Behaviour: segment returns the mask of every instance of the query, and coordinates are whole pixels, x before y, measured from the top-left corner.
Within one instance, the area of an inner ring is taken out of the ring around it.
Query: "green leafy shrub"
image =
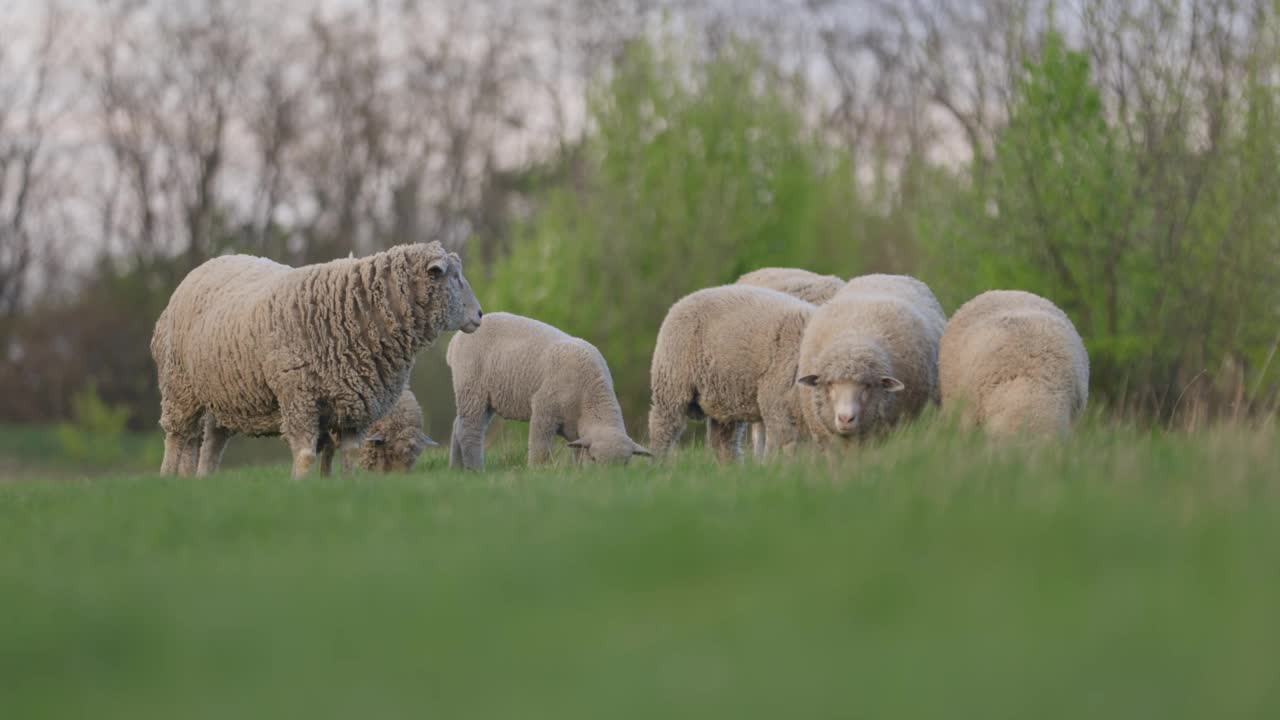
[[[86,465],[116,465],[125,459],[125,439],[130,413],[128,406],[107,404],[100,396],[95,385],[91,382],[86,388],[75,395],[72,400],[73,421],[57,425],[56,434],[62,451],[67,460]]]
[[[733,281],[741,273],[767,265],[788,265],[847,275],[861,271],[857,226],[861,215],[851,158],[822,145],[798,113],[793,82],[771,70],[750,45],[732,45],[711,61],[691,63],[671,44],[633,43],[609,80],[590,93],[589,112],[594,131],[586,141],[582,183],[552,188],[542,196],[536,216],[518,230],[509,255],[497,262],[481,290],[486,311],[506,310],[538,318],[595,343],[609,361],[624,409],[634,422],[647,411],[649,362],[659,325],[671,303],[690,291]]]

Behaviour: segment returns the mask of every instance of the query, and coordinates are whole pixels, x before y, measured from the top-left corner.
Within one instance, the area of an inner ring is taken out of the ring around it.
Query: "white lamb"
[[[778,291],[743,285],[728,285],[700,290],[677,301],[668,312],[658,334],[651,367],[652,399],[649,426],[651,448],[659,455],[667,454],[683,433],[689,418],[709,420],[709,442],[721,462],[742,459],[741,439],[746,423],[764,422],[769,452],[778,448],[789,452],[806,432],[795,383],[798,353],[805,326],[815,306]]]
[[[854,278],[828,303],[818,308],[806,329],[800,352],[798,383],[808,386],[803,403],[810,428],[821,446],[829,447],[833,441],[861,439],[879,433],[919,414],[930,401],[938,402],[937,350],[946,318],[937,300],[925,284],[910,276],[874,274]]]
[[[978,426],[993,436],[1008,436],[1022,433],[1038,436],[1066,435],[1087,406],[1090,362],[1083,341],[1069,317],[1048,299],[1027,292],[1000,290],[982,293],[958,309],[949,322],[942,339],[939,362],[943,408],[958,410],[964,427]]]
[[[343,467],[349,469],[369,427],[392,408],[407,384],[415,355],[440,333],[459,329],[471,333],[480,326],[482,312],[456,256],[436,242],[398,246],[368,257],[293,268],[262,258],[240,255],[215,258],[192,270],[176,289],[156,325],[150,348],[158,369],[161,398],[161,424],[166,433],[162,473],[214,471],[231,434],[283,435],[293,453],[293,477],[306,476],[326,435],[336,434],[343,448]]]
[[[529,422],[528,464],[533,465],[548,461],[556,434],[566,439],[580,458],[602,463],[625,463],[633,456],[650,454],[628,436],[609,370],[603,357],[593,345],[540,321],[508,313],[486,314],[482,329],[470,335],[457,335],[448,346],[447,362],[452,371],[457,411],[451,440],[450,465],[483,470],[484,434],[493,417]]]

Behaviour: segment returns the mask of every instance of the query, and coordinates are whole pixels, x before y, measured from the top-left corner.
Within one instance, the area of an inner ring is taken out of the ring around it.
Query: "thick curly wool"
[[[996,437],[1022,433],[1041,436],[1066,435],[1086,407],[1088,396],[1089,360],[1082,339],[1068,316],[1049,300],[1027,292],[1002,290],[985,292],[962,306],[949,321],[942,339],[939,362],[943,408],[959,412],[963,426],[978,426]]]
[[[808,386],[802,393],[805,416],[819,443],[826,446],[837,439],[856,439],[884,431],[898,422],[915,416],[931,401],[939,401],[937,359],[939,343],[946,321],[940,305],[925,283],[909,276],[876,274],[852,279],[826,304],[816,309],[801,342],[798,376]],[[841,427],[835,396],[843,386],[854,400],[848,423]]]
[[[746,273],[737,279],[736,284],[748,285],[776,290],[816,305],[824,304],[846,285],[846,281],[834,275],[821,275],[804,269],[768,267]]]
[[[452,372],[457,410],[451,440],[450,465],[482,470],[485,432],[493,417],[529,422],[528,462],[532,465],[548,461],[556,435],[568,439],[580,458],[602,463],[627,462],[632,456],[650,454],[628,436],[606,360],[592,344],[539,321],[508,313],[487,314],[481,329],[473,334],[455,336],[448,346],[447,362]]]
[[[423,432],[423,415],[421,407],[412,391],[406,388],[391,409],[371,426],[360,449],[359,466],[366,470],[388,472],[392,471],[407,472],[412,469],[418,458],[426,448],[438,445]]]
[[[399,246],[368,257],[293,268],[259,257],[224,255],[193,269],[175,291],[157,323],[150,348],[158,369],[161,398],[161,425],[167,434],[163,472],[189,473],[197,464],[200,473],[214,471],[228,438],[235,433],[284,436],[293,453],[295,478],[306,474],[314,460],[321,436],[332,431],[342,439],[345,466],[370,425],[390,409],[405,387],[416,354],[442,332],[477,328],[481,309],[464,276],[459,258],[436,242]],[[201,422],[205,415],[205,443],[201,442]]]
[[[720,461],[741,459],[741,437],[746,423],[764,422],[769,449],[792,449],[805,431],[795,383],[798,351],[805,326],[815,306],[775,290],[743,285],[728,285],[700,290],[677,301],[669,310],[658,334],[651,367],[652,404],[649,419],[650,444],[655,454],[665,454],[677,443],[691,417],[709,419],[709,439]]]

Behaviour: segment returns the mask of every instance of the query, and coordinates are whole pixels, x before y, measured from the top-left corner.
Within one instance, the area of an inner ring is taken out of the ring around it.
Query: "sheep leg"
[[[751,433],[753,452],[756,459],[761,460],[766,457],[766,452],[767,438],[766,427],[763,422],[751,423]]]
[[[530,466],[543,464],[550,460],[559,423],[545,415],[539,415],[535,409],[529,425],[528,457],[527,461]]]
[[[449,463],[450,468],[458,466],[462,461],[462,449],[460,441],[460,418],[456,417],[452,426],[451,433]]]
[[[658,402],[656,398],[649,415],[649,448],[655,457],[661,457],[667,454],[680,439],[686,429],[688,420],[686,412],[686,406],[675,403]]]
[[[455,420],[455,424],[453,437],[459,448],[462,467],[466,469],[483,470],[485,435],[488,426],[494,416],[491,410],[486,409],[483,414],[476,416],[460,416]],[[456,467],[455,458],[451,457],[451,467]]]
[[[340,447],[342,455],[342,471],[343,475],[349,475],[354,472],[361,447],[363,443],[363,433],[352,433],[343,433],[340,439]]]
[[[216,471],[219,467],[226,447],[232,434],[230,430],[218,425],[211,414],[206,413],[204,424],[204,437],[199,452],[199,457],[196,472],[197,476],[205,476]]]
[[[321,439],[319,416],[313,403],[296,402],[281,404],[286,408],[282,421],[282,434],[289,446],[293,457],[292,470],[292,479],[299,480],[305,478],[315,463]]]
[[[793,455],[800,437],[796,424],[793,420],[785,415],[767,415],[760,424],[763,441],[755,448],[759,458],[774,457],[779,452],[787,456]]]
[[[166,433],[164,445],[164,454],[160,470],[161,475],[172,475],[177,474],[179,467],[181,456],[186,443],[186,439],[174,433]]]
[[[723,463],[728,463],[742,460],[743,456],[741,444],[746,427],[746,423],[734,422],[723,422],[709,418],[708,423],[711,445],[719,461]]]
[[[196,468],[200,444],[202,411],[198,406],[181,412],[173,403],[162,401],[162,414],[160,423],[165,432],[165,447],[160,472],[165,475],[190,475]]]
[[[330,476],[332,472],[333,461],[337,447],[337,443],[334,437],[330,434],[322,434],[321,439],[321,444],[319,450],[319,471],[321,476]]]

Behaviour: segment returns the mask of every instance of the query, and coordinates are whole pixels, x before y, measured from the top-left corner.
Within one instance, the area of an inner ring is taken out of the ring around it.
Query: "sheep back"
[[[827,302],[846,285],[844,279],[831,275],[823,275],[799,268],[788,268],[768,267],[746,273],[737,279],[736,284],[761,287],[779,291],[801,300],[817,305]]]
[[[614,393],[613,381],[605,359],[594,345],[535,319],[503,312],[486,314],[481,329],[470,335],[456,335],[449,345],[445,358],[452,372],[459,415],[479,414],[489,407],[500,417],[528,422],[532,417],[534,396],[545,398],[566,409],[582,407],[621,423],[622,414]]]
[[[683,402],[693,417],[703,415],[724,422],[752,422],[762,420],[761,401],[794,403],[794,387],[798,349],[805,325],[815,308],[812,304],[775,290],[747,285],[728,285],[699,290],[677,301],[668,312],[657,337],[650,373],[654,407]]]
[[[943,407],[957,407],[965,426],[977,425],[998,436],[1026,430],[1033,433],[1065,433],[1087,406],[1089,370],[1088,355],[1081,338],[1070,318],[1052,302],[1031,292],[1000,290],[982,293],[961,307],[950,320],[942,339],[939,359]]]

